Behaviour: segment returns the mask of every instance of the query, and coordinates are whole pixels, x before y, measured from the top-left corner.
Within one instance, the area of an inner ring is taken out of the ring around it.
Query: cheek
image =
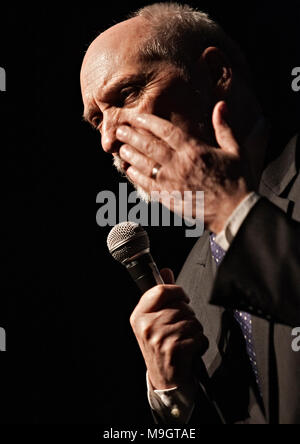
[[[178,127],[184,132],[189,134],[190,133],[191,125],[192,127],[191,119],[182,114],[177,113],[175,112],[171,112],[170,115],[170,121],[174,126]]]
[[[137,106],[139,111],[140,112],[144,113],[157,115],[156,112],[158,108],[157,105],[157,96],[153,93],[148,93],[148,94],[141,98]]]
[[[198,122],[202,120],[200,115],[204,114],[204,109],[207,109],[207,101],[200,103],[198,96],[195,100],[195,94],[183,86],[176,88],[172,87],[168,88],[164,91],[157,91],[144,98],[140,106],[143,111],[144,112],[152,114],[169,121],[178,126],[184,130],[188,130],[191,122]]]
[[[157,116],[166,120],[170,121],[172,110],[174,110],[174,101],[168,91],[163,91],[159,88],[153,88],[151,91],[147,91],[143,97],[142,97],[137,105],[140,112],[151,114]]]

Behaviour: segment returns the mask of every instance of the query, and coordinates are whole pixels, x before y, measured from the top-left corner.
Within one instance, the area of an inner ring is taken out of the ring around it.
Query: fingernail
[[[128,158],[130,157],[130,153],[128,149],[124,146],[123,145],[120,149],[120,153],[121,157],[125,157]]]
[[[145,117],[144,117],[141,115],[140,115],[136,117],[136,121],[139,123],[144,124],[146,123],[146,121]]]
[[[126,126],[122,126],[118,128],[117,131],[117,136],[124,137],[128,135],[128,130]]]

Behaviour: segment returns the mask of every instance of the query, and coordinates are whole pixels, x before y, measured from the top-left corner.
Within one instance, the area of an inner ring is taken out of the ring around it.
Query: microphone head
[[[117,225],[113,228],[109,234],[107,239],[107,243],[109,251],[114,258],[114,259],[123,264],[127,262],[134,257],[144,252],[150,250],[150,243],[149,238],[147,233],[140,225],[133,222],[124,222]]]

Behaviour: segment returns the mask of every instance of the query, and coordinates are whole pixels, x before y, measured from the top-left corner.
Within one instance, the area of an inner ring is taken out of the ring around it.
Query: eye
[[[102,121],[102,118],[99,116],[95,116],[92,120],[91,122],[94,129],[97,130],[98,130],[101,125]]]
[[[140,87],[136,86],[132,86],[124,88],[120,91],[118,104],[119,106],[123,106],[125,104],[129,103],[135,99],[138,96],[140,92]]]

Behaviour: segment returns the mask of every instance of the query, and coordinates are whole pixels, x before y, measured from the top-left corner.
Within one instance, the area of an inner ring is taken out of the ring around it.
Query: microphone
[[[140,290],[141,294],[143,294],[156,285],[163,285],[164,283],[159,271],[150,253],[150,242],[147,232],[139,225],[133,222],[124,222],[117,225],[113,228],[108,236],[107,241],[108,248],[110,253],[114,259],[124,265]]]

